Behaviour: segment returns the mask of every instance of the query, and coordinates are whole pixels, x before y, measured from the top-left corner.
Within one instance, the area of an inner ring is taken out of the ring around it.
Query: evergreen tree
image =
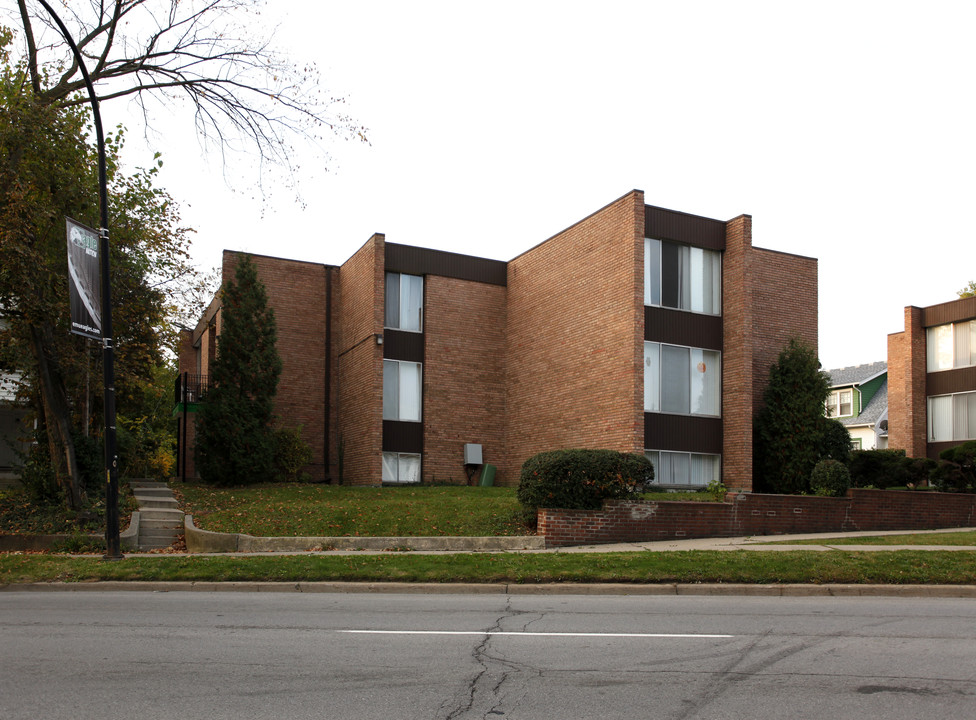
[[[272,426],[274,401],[281,372],[281,361],[276,348],[276,323],[273,309],[268,307],[266,290],[249,255],[242,255],[233,280],[228,281],[222,291],[222,326],[215,359],[210,370],[211,388],[201,405],[196,448],[197,467],[204,481],[216,485],[242,485],[271,480],[274,472],[275,434]]]
[[[829,393],[829,377],[821,368],[817,355],[812,348],[795,339],[791,339],[770,370],[769,382],[763,396],[764,405],[755,422],[754,441],[755,456],[754,467],[759,487],[767,491],[781,493],[799,493],[808,491],[811,472],[825,450],[825,433],[828,429],[825,422],[825,401]]]

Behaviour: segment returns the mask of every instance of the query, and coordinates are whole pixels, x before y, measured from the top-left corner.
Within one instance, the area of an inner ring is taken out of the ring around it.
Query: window
[[[644,342],[644,411],[649,412],[719,416],[721,405],[721,352],[650,342]]]
[[[970,392],[951,395],[928,397],[928,436],[929,442],[939,442],[960,441],[976,439],[976,392]]]
[[[972,320],[927,328],[926,339],[927,371],[933,372],[976,365],[976,320]]]
[[[654,485],[677,485],[703,487],[712,482],[718,482],[720,478],[721,456],[707,454],[661,451],[646,451],[645,455],[654,466],[655,471],[654,480]]]
[[[418,332],[422,332],[423,296],[423,277],[419,276],[396,273],[386,273],[385,286],[385,315],[384,324],[386,328]]]
[[[862,450],[862,438],[851,438],[851,450]]]
[[[848,417],[853,415],[853,402],[852,404],[853,392],[852,388],[843,390],[836,390],[831,392],[826,402],[826,413],[828,417]]]
[[[382,458],[383,462],[382,481],[390,483],[419,483],[421,479],[421,455],[415,454],[388,452],[383,452]]]
[[[644,305],[666,307],[714,315],[721,315],[721,252],[683,245],[645,237]]]
[[[383,389],[383,420],[421,421],[422,375],[422,367],[420,363],[391,360],[384,360]]]

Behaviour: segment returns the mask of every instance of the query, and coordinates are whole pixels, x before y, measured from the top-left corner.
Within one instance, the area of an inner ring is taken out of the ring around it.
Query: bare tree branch
[[[280,56],[272,49],[272,36],[255,38],[244,29],[261,25],[247,20],[263,6],[263,0],[74,0],[66,4],[69,24],[85,57],[91,60],[89,71],[100,102],[126,97],[136,98],[145,119],[150,117],[145,101],[152,98],[166,103],[182,96],[194,110],[196,130],[204,144],[214,140],[223,158],[243,138],[257,153],[262,168],[267,161],[290,170],[291,144],[295,139],[318,146],[320,128],[337,137],[365,140],[365,131],[343,112],[336,112],[343,100],[322,95],[320,77],[314,65],[299,65]],[[52,31],[52,22],[32,0],[16,0],[25,45],[24,54],[36,100],[42,104],[71,107],[88,101],[79,96],[85,85],[78,66],[66,52],[59,35]],[[37,45],[34,28],[43,26],[46,46]]]

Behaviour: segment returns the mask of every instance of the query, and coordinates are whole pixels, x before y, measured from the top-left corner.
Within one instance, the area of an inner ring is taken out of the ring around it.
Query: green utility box
[[[481,487],[489,487],[493,486],[496,470],[496,466],[489,464],[483,466],[479,483]]]

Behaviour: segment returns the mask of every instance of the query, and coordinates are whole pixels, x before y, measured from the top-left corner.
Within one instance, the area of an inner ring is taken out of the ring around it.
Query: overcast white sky
[[[975,2],[826,1],[816,3],[707,1],[413,2],[293,0],[275,3],[265,19],[280,23],[278,42],[293,59],[317,61],[331,92],[347,97],[349,112],[369,129],[370,146],[336,141],[328,170],[313,161],[301,169],[304,210],[286,192],[274,193],[268,206],[226,187],[218,157],[203,161],[187,120],[156,143],[166,162],[161,183],[184,205],[184,219],[198,231],[193,254],[202,265],[216,265],[224,248],[333,264],[341,264],[376,231],[391,241],[507,260],[636,187],[650,204],[724,220],[746,213],[753,215],[755,245],[819,258],[820,356],[826,369],[886,359],[886,335],[903,329],[903,307],[948,301],[976,274],[976,240],[970,216],[976,192]],[[239,188],[250,183],[247,163],[231,168]],[[129,164],[144,162],[131,141]]]

